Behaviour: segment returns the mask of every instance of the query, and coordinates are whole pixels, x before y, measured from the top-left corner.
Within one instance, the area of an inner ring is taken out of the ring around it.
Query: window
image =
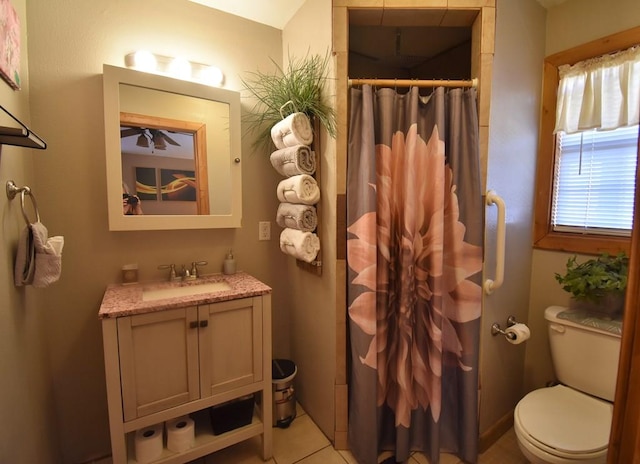
[[[634,125],[608,130],[592,130],[597,124],[582,126],[584,115],[561,119],[572,112],[567,99],[558,101],[560,79],[558,71],[585,60],[629,49],[640,42],[640,26],[548,57],[544,64],[542,106],[537,173],[534,233],[534,247],[538,248],[592,254],[604,252],[615,253],[622,251],[629,253],[632,222],[638,147],[638,126]],[[635,103],[635,108],[635,112],[640,111],[640,104]],[[615,162],[611,162],[611,153],[615,153]],[[578,118],[581,126],[576,126]]]
[[[551,219],[553,232],[563,232],[630,237],[633,221],[635,178],[638,138],[638,125],[607,131],[597,131],[593,130],[568,134],[562,132],[557,135]]]

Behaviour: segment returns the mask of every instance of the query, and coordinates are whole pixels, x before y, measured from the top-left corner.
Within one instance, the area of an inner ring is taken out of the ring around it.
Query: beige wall
[[[277,173],[271,167],[266,153],[252,153],[253,136],[243,136],[243,225],[242,229],[181,231],[109,232],[107,224],[101,72],[104,63],[123,67],[125,54],[143,47],[167,56],[184,54],[193,61],[217,64],[226,74],[225,88],[240,91],[242,73],[259,69],[268,73],[274,69],[272,61],[282,63],[282,31],[181,0],[140,0],[132,3],[106,0],[52,2],[48,0],[28,0],[31,88],[30,103],[34,129],[50,144],[46,151],[32,155],[35,177],[24,175],[31,172],[31,154],[14,162],[18,167],[7,166],[3,158],[2,177],[14,177],[17,182],[32,181],[39,203],[42,219],[52,235],[64,235],[63,274],[59,282],[45,290],[5,291],[20,310],[13,317],[38,317],[37,324],[45,324],[63,463],[81,462],[110,453],[101,334],[97,313],[106,284],[118,281],[121,265],[137,261],[142,280],[164,278],[166,272],[155,269],[161,263],[183,264],[196,260],[208,260],[204,272],[220,272],[226,251],[232,247],[239,267],[273,287],[273,334],[275,356],[289,357],[289,286],[285,256],[280,253],[275,233],[270,241],[258,241],[258,221],[271,221],[275,227]],[[5,217],[5,253],[11,253],[19,222],[17,217]],[[12,363],[25,364],[24,342],[20,339],[10,350],[21,354],[14,357],[1,355]],[[28,312],[19,307],[34,295],[42,298],[42,304]],[[1,327],[20,325],[20,331],[39,329],[27,327],[32,321],[4,322]],[[41,433],[41,425],[26,428],[25,432]],[[243,98],[243,113],[252,107],[252,102]],[[26,390],[26,379],[16,384],[15,390]],[[45,338],[37,336],[33,342],[33,349]],[[11,257],[4,258],[7,273]],[[11,462],[46,462],[38,459]],[[33,395],[40,404],[43,393]],[[38,369],[35,380],[44,375]],[[20,409],[16,403],[10,412]],[[5,277],[3,285],[11,287]]]
[[[640,25],[640,7],[637,0],[568,0],[567,2],[549,10],[547,18],[546,45],[546,55],[550,55],[581,44],[624,30]]]
[[[0,417],[4,418],[0,427],[0,462],[15,463],[53,463],[59,461],[58,441],[54,419],[55,407],[52,395],[49,362],[47,355],[48,330],[44,315],[48,308],[44,307],[42,295],[29,289],[17,288],[13,285],[14,256],[20,231],[25,227],[20,208],[19,198],[10,202],[4,193],[5,185],[8,180],[14,180],[17,184],[34,186],[34,162],[44,155],[42,151],[5,145],[0,148],[0,179],[3,192],[0,198],[2,225],[0,256],[0,390]],[[14,91],[0,80],[0,99],[2,106],[29,126],[31,122],[29,110],[30,80],[27,62],[28,54],[26,10],[26,0],[12,0],[11,4],[16,9],[21,25],[21,70],[22,90]],[[0,124],[12,127],[17,126],[10,118],[2,114]]]
[[[336,255],[335,231],[336,227],[336,185],[335,142],[323,130],[320,142],[321,148],[319,153],[321,185],[321,227],[319,233],[321,243],[322,275],[318,276],[297,267],[293,259],[288,259],[288,287],[292,297],[291,308],[291,357],[299,368],[295,384],[300,403],[326,435],[333,440],[334,432],[334,387],[336,371],[336,313],[335,309]],[[289,56],[296,59],[315,54],[322,56],[331,52],[331,0],[307,0],[301,8],[283,30],[283,52],[285,63]],[[326,89],[329,100],[333,101],[334,91],[331,78]],[[333,75],[333,60],[330,55],[328,75]]]
[[[602,37],[640,25],[640,9],[637,0],[609,0],[605,2],[598,0],[570,0],[563,4],[550,9],[547,14],[546,47],[546,56]],[[533,333],[537,334],[527,345],[525,368],[524,387],[525,392],[541,387],[548,381],[555,379],[548,346],[548,337],[543,313],[547,306],[555,304],[563,305],[569,303],[569,294],[563,291],[553,277],[556,272],[561,273],[565,270],[566,260],[574,254],[539,250],[533,250],[533,256],[529,310],[529,324]],[[589,258],[586,256],[578,256],[579,261]]]
[[[487,180],[487,190],[493,190],[504,199],[507,211],[505,280],[503,286],[490,295],[484,296],[481,337],[481,370],[480,433],[485,433],[502,419],[511,417],[512,410],[521,397],[524,359],[526,344],[512,346],[501,336],[493,337],[490,332],[491,324],[498,322],[504,329],[509,315],[514,315],[519,322],[527,322],[530,273],[531,269],[531,239],[537,136],[537,129],[541,82],[541,65],[544,55],[545,10],[534,0],[499,0],[497,4],[496,39],[493,73]],[[493,278],[495,270],[496,207],[486,207],[485,278]]]

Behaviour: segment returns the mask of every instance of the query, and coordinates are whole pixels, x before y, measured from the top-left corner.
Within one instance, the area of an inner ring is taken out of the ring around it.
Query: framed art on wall
[[[155,168],[143,167],[135,167],[136,183],[136,193],[141,200],[158,200],[158,188]]]
[[[196,201],[196,184],[195,171],[174,169],[160,169],[161,197],[163,201]]]
[[[9,0],[0,0],[0,30],[0,75],[14,90],[19,90],[21,85],[20,78],[20,22],[16,12]]]

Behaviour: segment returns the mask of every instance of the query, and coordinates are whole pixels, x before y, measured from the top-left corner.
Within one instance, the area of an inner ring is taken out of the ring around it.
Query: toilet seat
[[[612,418],[612,404],[577,391],[562,385],[557,385],[553,387],[536,390],[525,396],[517,405],[514,414],[515,425],[519,431],[530,444],[554,456],[576,460],[590,459],[606,454]]]

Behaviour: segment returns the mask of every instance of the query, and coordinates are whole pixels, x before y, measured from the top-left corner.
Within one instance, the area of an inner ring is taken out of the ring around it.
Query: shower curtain
[[[470,463],[477,461],[478,419],[478,362],[481,291],[483,203],[480,188],[478,126],[475,89],[434,90],[429,97],[422,97],[414,86],[404,95],[392,89],[374,90],[366,85],[361,89],[352,89],[347,172],[347,214],[348,314],[350,349],[349,445],[359,464],[375,464],[380,451],[393,450],[397,462],[405,462],[412,451],[421,451],[435,464],[441,451],[449,452]]]

